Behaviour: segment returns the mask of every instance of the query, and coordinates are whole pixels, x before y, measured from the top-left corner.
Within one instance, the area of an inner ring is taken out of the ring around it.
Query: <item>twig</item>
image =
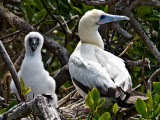
[[[152,6],[158,8],[160,8],[160,1],[156,0],[150,0],[152,1],[142,2],[141,5],[145,5]]]
[[[125,37],[129,39],[132,39],[132,35],[130,34],[121,27],[118,22],[114,23],[116,22],[112,23],[111,24],[111,28],[121,34]]]
[[[125,54],[128,49],[133,45],[133,42],[130,42],[126,48],[124,50],[119,56],[120,57]]]
[[[34,27],[40,24],[48,15],[48,12],[41,20],[34,24],[33,23],[33,27]]]
[[[158,62],[160,65],[160,53],[153,43],[146,34],[145,32],[134,17],[133,16],[131,13],[129,14],[130,22],[135,31],[143,40],[145,45],[150,51],[155,58]]]
[[[128,49],[133,45],[133,42],[139,40],[140,38],[139,37],[134,39],[128,44],[128,45],[125,49],[119,56],[120,57],[125,54]]]
[[[142,85],[140,84],[139,83],[136,87],[131,90],[131,91],[135,91],[137,89]]]
[[[24,98],[21,94],[21,90],[20,81],[18,77],[17,73],[11,60],[3,45],[1,41],[0,42],[0,51],[3,59],[11,74],[15,85],[17,89],[19,95],[22,101],[24,101]]]
[[[148,80],[147,85],[149,90],[152,91],[152,85],[153,81],[157,78],[156,77],[160,76],[160,68],[158,69],[152,74]]]
[[[129,61],[125,61],[126,66],[130,66],[128,67],[133,66],[142,66],[143,64],[143,59],[141,60],[133,61],[127,60]],[[150,62],[148,58],[145,58],[145,63],[147,63],[149,68],[150,68]]]
[[[0,38],[0,40],[2,40],[12,36],[17,34],[20,33],[20,30],[16,30],[18,31],[12,33]]]
[[[16,35],[14,36],[9,40],[1,42],[4,44],[7,44],[13,41],[16,37]]]
[[[142,78],[144,86],[146,90],[148,89],[147,86],[145,79],[145,67],[144,66],[145,62],[146,50],[145,48],[144,53],[143,59],[142,70]]]
[[[82,2],[86,4],[87,5],[93,6],[104,5],[110,3],[111,0],[105,1],[107,0],[101,0],[97,1],[93,0],[77,0],[78,2]]]
[[[62,24],[50,11],[47,7],[44,1],[45,0],[41,0],[42,3],[44,7],[49,14],[52,18],[52,19],[57,21],[60,25],[62,29],[65,33],[66,35],[67,33],[67,32],[63,25]]]
[[[45,69],[47,70],[49,66],[53,63],[56,57],[55,56],[51,56],[47,61],[45,65]]]
[[[4,97],[3,93],[3,89],[1,81],[1,77],[0,79],[0,96],[3,97]]]
[[[0,40],[3,40],[7,38],[17,34],[21,32],[22,31],[18,30],[5,36],[0,38]],[[38,25],[46,18],[48,14],[46,14],[41,20],[34,24],[33,23],[33,27],[37,26]],[[6,41],[2,43],[8,42]]]
[[[73,91],[66,96],[60,100],[58,102],[58,106],[60,107],[67,103],[70,99],[76,92],[76,90]]]

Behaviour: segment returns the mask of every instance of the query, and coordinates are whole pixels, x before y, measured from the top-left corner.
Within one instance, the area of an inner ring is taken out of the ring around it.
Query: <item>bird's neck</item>
[[[96,45],[103,49],[104,49],[104,44],[102,39],[98,31],[98,28],[94,28],[90,27],[86,28],[88,27],[82,27],[84,26],[80,27],[79,28],[78,33],[82,43],[87,43]]]
[[[36,62],[41,61],[42,61],[41,51],[38,50],[34,52],[30,51],[32,50],[27,50],[25,56],[26,59],[29,59]]]

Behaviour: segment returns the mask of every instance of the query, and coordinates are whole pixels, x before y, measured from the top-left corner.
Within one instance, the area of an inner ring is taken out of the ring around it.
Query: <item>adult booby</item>
[[[132,83],[131,78],[128,71],[125,66],[124,61],[120,58],[104,50],[104,44],[102,39],[98,31],[98,29],[99,25],[115,21],[125,20],[129,20],[129,18],[125,16],[112,15],[104,13],[103,11],[94,9],[93,10],[86,12],[84,16],[79,20],[78,34],[80,38],[80,42],[77,46],[75,50],[72,54],[69,59],[69,71],[72,78],[74,84],[76,88],[79,92],[83,98],[86,98],[88,91],[92,89],[93,88],[97,88],[102,96],[105,96],[106,100],[107,103],[111,103],[112,105],[112,101],[118,101],[118,100],[122,101],[126,99],[132,88]]]
[[[30,32],[25,38],[25,48],[26,50],[25,57],[22,63],[20,71],[18,73],[19,78],[22,77],[26,87],[31,87],[31,91],[28,93],[27,94],[27,100],[30,100],[37,96],[37,95],[45,93],[48,94],[52,95],[53,98],[56,104],[57,104],[57,96],[55,93],[55,87],[56,89],[55,81],[44,68],[43,62],[42,61],[41,50],[43,45],[44,39],[42,35],[40,33],[36,32]],[[17,96],[19,99],[19,96],[16,88],[13,81],[11,81],[10,88]]]

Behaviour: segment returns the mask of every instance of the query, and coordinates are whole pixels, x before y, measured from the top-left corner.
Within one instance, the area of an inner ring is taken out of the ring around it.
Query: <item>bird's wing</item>
[[[130,92],[132,87],[132,83],[131,78],[128,71],[125,66],[124,61],[120,58],[108,52],[101,49],[96,49],[96,56],[99,62],[104,69],[105,69],[106,73],[107,74],[108,74],[110,78],[114,81],[116,85],[122,89],[122,90],[126,92]]]
[[[103,68],[98,64],[97,64],[94,62],[89,61],[85,60],[81,57],[73,56],[71,56],[69,60],[69,71],[73,80],[76,85],[86,93],[88,93],[88,90],[91,90],[93,88],[97,88],[102,96],[117,98],[120,97],[122,99],[126,98],[125,97],[125,94],[119,89],[118,88],[115,84],[110,78],[109,75],[104,73],[105,72]]]

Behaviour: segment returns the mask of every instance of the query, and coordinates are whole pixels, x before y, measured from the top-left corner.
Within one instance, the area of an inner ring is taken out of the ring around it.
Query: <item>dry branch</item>
[[[137,21],[133,16],[131,13],[129,14],[130,22],[135,31],[143,40],[145,45],[149,50],[158,62],[160,65],[160,53],[153,43],[146,34],[145,32]]]
[[[117,23],[113,23],[111,24],[111,28],[121,34],[128,39],[132,39],[132,35],[130,34],[121,27],[118,22]]]
[[[68,65],[66,65],[61,69],[54,75],[54,79],[56,80],[56,88],[58,88],[62,85],[67,81],[69,81],[67,80],[71,81],[71,78],[69,72]]]
[[[23,20],[17,16],[16,16],[12,13],[6,9],[1,5],[0,6],[0,14],[1,18],[2,18],[12,26],[17,27],[15,28],[26,34],[32,31],[35,31],[33,27],[25,21]],[[44,37],[45,41],[44,42],[45,47],[57,56],[59,60],[62,65],[66,65],[68,62],[68,61],[70,54],[67,49],[60,45],[59,43],[52,39],[45,36]]]
[[[143,64],[143,59],[141,60],[133,61],[127,60],[129,61],[125,61],[126,66],[130,67],[131,66],[142,66]],[[145,63],[147,63],[149,68],[150,68],[150,62],[148,58],[145,58]]]
[[[1,41],[0,42],[0,52],[5,63],[11,74],[16,87],[19,95],[22,101],[24,101],[24,98],[21,94],[21,90],[20,81],[16,71],[12,62],[10,58],[3,45]]]
[[[141,5],[143,5],[152,6],[158,8],[160,8],[160,1],[156,0],[150,0],[152,1],[142,2]]]
[[[153,81],[157,78],[156,77],[160,76],[160,68],[158,69],[152,74],[148,80],[147,85],[149,90],[152,92],[152,85]]]
[[[130,42],[126,48],[124,50],[119,56],[120,57],[125,54],[128,49],[133,45],[133,42]]]
[[[82,2],[86,4],[86,5],[93,6],[104,5],[110,3],[111,0],[105,1],[107,0],[101,0],[97,1],[93,0],[77,0],[78,2]]]
[[[60,120],[60,118],[53,99],[50,95],[46,95],[42,96],[43,95],[38,95],[37,97],[32,100],[28,102],[19,103],[19,104],[13,107],[8,111],[7,112],[2,114],[1,116],[0,114],[0,120],[17,120],[21,118],[26,117],[32,112],[35,115],[41,120]]]

